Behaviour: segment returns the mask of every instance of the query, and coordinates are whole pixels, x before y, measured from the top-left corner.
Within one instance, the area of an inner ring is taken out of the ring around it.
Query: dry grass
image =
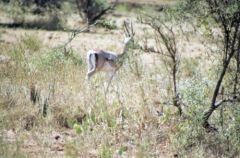
[[[126,17],[117,18],[111,16],[116,22],[118,29],[114,30],[108,30],[100,28],[93,28],[92,32],[79,34],[67,48],[67,54],[63,49],[57,48],[69,39],[69,33],[57,31],[14,29],[0,28],[0,52],[11,60],[4,62],[0,62],[0,157],[100,157],[104,158],[113,157],[214,157],[225,155],[217,153],[214,142],[217,138],[210,139],[200,126],[201,113],[208,104],[208,98],[211,93],[212,80],[209,79],[214,75],[210,72],[205,74],[207,64],[211,67],[212,62],[204,52],[207,50],[195,35],[191,36],[194,40],[188,41],[180,36],[178,40],[178,48],[180,52],[181,66],[179,85],[183,98],[188,106],[185,111],[190,119],[182,120],[177,115],[176,110],[171,104],[171,79],[162,61],[162,57],[157,54],[150,54],[137,50],[131,49],[122,67],[113,80],[107,95],[104,94],[107,77],[103,72],[94,76],[90,82],[85,81],[86,69],[85,57],[87,50],[99,48],[119,52],[122,47],[122,36],[121,23]],[[142,30],[148,30],[147,37],[154,37],[154,33],[150,28],[139,23],[134,14],[133,18],[136,34],[136,38],[140,45],[145,35]],[[31,101],[30,96],[31,92],[37,96],[35,104]],[[147,44],[151,46],[155,46],[153,38]],[[223,139],[219,142],[228,142]],[[219,145],[223,150],[225,146]],[[205,147],[205,143],[211,144]],[[214,117],[218,117],[217,113]]]
[[[19,32],[15,31],[18,37],[13,46],[3,42],[5,55],[10,57],[12,64],[5,69],[1,69],[1,73],[4,74],[1,78],[1,101],[3,115],[1,120],[8,120],[3,122],[4,129],[2,136],[7,138],[2,140],[9,142],[8,133],[13,134],[13,144],[18,143],[20,148],[14,152],[21,152],[29,154],[32,156],[51,157],[67,156],[80,157],[107,157],[112,156],[117,157],[120,155],[128,157],[131,156],[158,155],[165,152],[158,149],[158,146],[164,146],[168,140],[168,136],[161,136],[162,143],[157,141],[159,129],[161,121],[156,111],[157,105],[152,108],[152,93],[158,91],[151,88],[146,84],[152,82],[146,76],[141,67],[140,59],[131,59],[131,64],[126,62],[126,64],[118,73],[112,84],[109,94],[105,97],[103,90],[104,86],[105,74],[96,75],[90,83],[85,82],[86,66],[81,61],[85,54],[78,55],[73,44],[73,55],[78,59],[64,56],[62,50],[54,50],[41,39],[40,33],[31,31],[23,35]],[[30,100],[30,93],[32,84],[39,94],[39,101],[34,105]],[[42,116],[44,100],[50,94],[49,104],[46,117]],[[107,39],[109,35],[87,35],[97,39],[95,43]],[[119,50],[118,46],[110,44],[106,48]],[[87,40],[86,33],[85,38],[80,40]],[[73,60],[78,60],[81,62],[77,63]],[[116,38],[111,35],[111,39]]]
[[[97,74],[90,83],[85,81],[86,68],[85,63],[85,52],[91,48],[101,48],[113,51],[121,51],[121,30],[116,30],[112,32],[97,32],[94,34],[80,34],[71,44],[69,49],[76,58],[71,58],[64,55],[63,50],[59,49],[53,49],[53,47],[58,46],[68,39],[68,33],[56,32],[27,30],[14,30],[2,29],[3,36],[5,55],[10,56],[12,65],[0,71],[5,74],[1,79],[3,106],[4,104],[2,120],[8,120],[7,122],[3,121],[4,130],[3,137],[7,137],[8,133],[12,132],[13,137],[18,137],[12,143],[18,142],[20,149],[15,151],[28,154],[26,155],[45,157],[62,157],[66,156],[75,157],[158,157],[173,157],[170,147],[169,131],[173,129],[165,124],[166,116],[159,116],[158,114],[162,109],[162,104],[160,99],[168,96],[166,89],[170,87],[170,83],[168,83],[168,78],[161,80],[166,73],[162,68],[161,63],[155,62],[159,60],[159,56],[141,54],[141,52],[129,51],[129,57],[114,79],[110,88],[110,93],[104,96],[104,83],[106,79],[105,74]],[[39,100],[34,106],[30,99],[31,85],[35,86],[36,90],[39,94]],[[50,93],[50,98],[48,102],[47,116],[43,117],[43,108],[44,100]],[[167,110],[174,107],[165,107],[163,112],[167,111],[168,115],[174,115],[175,110]],[[76,64],[74,60],[78,59],[80,62]],[[136,53],[141,56],[135,57]],[[9,137],[7,139],[3,141],[9,141]],[[14,45],[7,44],[14,43]]]

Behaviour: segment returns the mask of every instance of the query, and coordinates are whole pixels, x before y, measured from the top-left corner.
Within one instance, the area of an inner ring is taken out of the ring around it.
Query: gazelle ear
[[[133,29],[133,25],[131,20],[130,22],[125,20],[124,19],[123,27],[125,35],[125,37],[132,37],[136,34],[135,33]]]
[[[130,34],[128,22],[125,20],[124,19],[123,25],[124,33],[125,37],[130,37]]]
[[[132,38],[135,34],[133,27],[133,24],[131,20],[131,36]]]

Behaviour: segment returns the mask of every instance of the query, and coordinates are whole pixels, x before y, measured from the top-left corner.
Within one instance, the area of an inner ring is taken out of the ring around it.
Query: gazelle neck
[[[128,44],[129,42],[126,43],[125,42],[121,53],[122,54],[117,55],[120,57],[124,56],[128,51]]]

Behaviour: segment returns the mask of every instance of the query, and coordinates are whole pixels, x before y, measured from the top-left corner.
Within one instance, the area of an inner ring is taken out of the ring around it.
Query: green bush
[[[117,27],[115,23],[111,21],[107,20],[99,20],[97,24],[99,26],[103,27],[107,29],[114,30],[112,29],[117,29]]]
[[[93,23],[97,20],[104,14],[105,14],[104,11],[109,8],[109,5],[106,0],[77,0],[77,4],[79,12],[82,18],[88,22],[88,24],[92,24]]]
[[[173,144],[173,149],[177,152],[180,157],[186,157],[190,155],[193,157],[235,157],[240,154],[240,146],[239,148],[240,141],[239,136],[240,126],[240,115],[239,111],[240,107],[237,105],[231,107],[233,108],[223,108],[223,118],[220,117],[221,109],[215,112],[213,116],[212,121],[219,131],[216,133],[207,133],[205,129],[202,126],[202,117],[204,112],[208,107],[210,103],[209,97],[211,94],[211,90],[214,85],[214,83],[207,78],[199,74],[195,74],[192,78],[182,81],[179,88],[182,95],[182,99],[187,106],[186,111],[186,119],[178,123],[174,130],[174,134],[171,135],[171,141]],[[221,125],[222,118],[224,123]]]

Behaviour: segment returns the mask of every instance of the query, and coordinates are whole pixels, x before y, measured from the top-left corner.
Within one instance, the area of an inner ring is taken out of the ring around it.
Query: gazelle
[[[123,48],[121,53],[119,54],[113,52],[101,50],[89,50],[87,54],[87,62],[88,66],[87,79],[90,79],[92,75],[93,75],[97,72],[102,71],[109,73],[109,81],[106,89],[106,93],[107,91],[112,79],[114,76],[117,70],[122,66],[123,62],[123,58],[126,53],[127,53],[128,49],[128,45],[129,43],[132,39],[134,35],[132,23],[131,24],[131,30],[129,30],[129,22],[128,24],[125,20],[124,22],[124,28],[125,36]]]

